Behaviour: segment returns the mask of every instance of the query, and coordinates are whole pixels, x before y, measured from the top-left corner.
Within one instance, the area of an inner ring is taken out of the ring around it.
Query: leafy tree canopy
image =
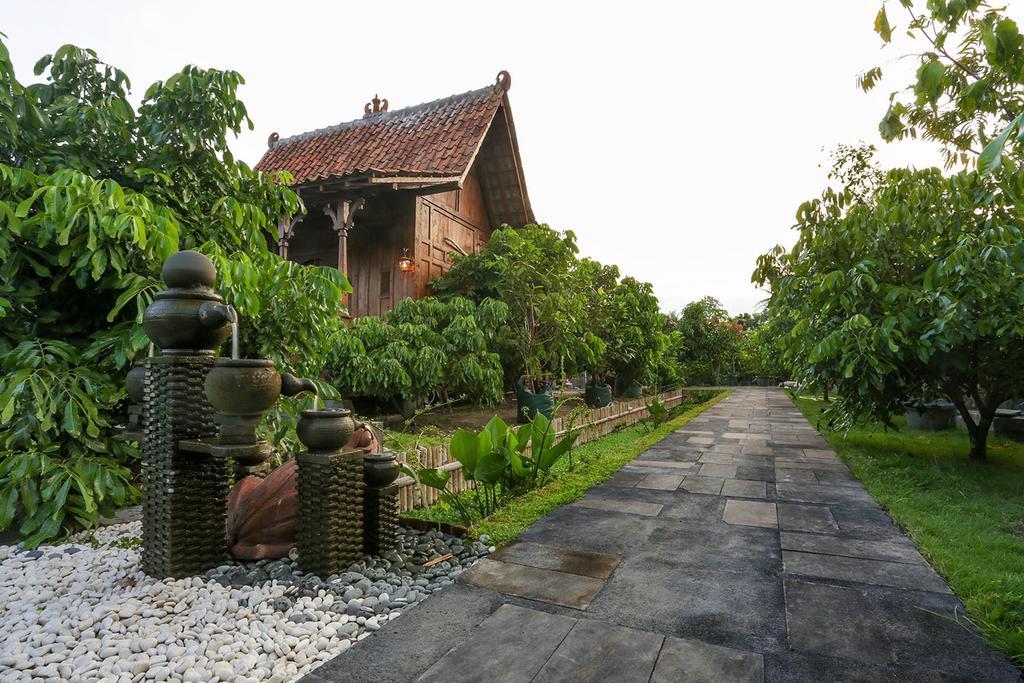
[[[1024,392],[1024,324],[1018,310],[1024,298],[1024,237],[1017,212],[994,177],[966,171],[947,178],[937,169],[916,170],[899,169],[888,172],[868,199],[858,202],[850,192],[827,190],[821,198],[803,204],[798,213],[799,239],[791,251],[779,249],[760,258],[754,280],[772,287],[771,307],[790,329],[782,338],[786,359],[803,369],[805,379],[818,388],[836,386],[839,398],[828,412],[834,426],[842,427],[866,417],[888,424],[907,398],[944,396],[954,403],[967,424],[972,440],[972,458],[984,458],[988,429],[1000,402]],[[977,419],[968,411],[972,404],[981,412]]]
[[[190,66],[147,89],[138,109],[129,104],[129,76],[100,60],[93,51],[66,45],[39,60],[34,70],[43,81],[25,86],[17,80],[6,47],[0,42],[0,358],[4,371],[0,393],[0,529],[22,516],[21,532],[34,544],[75,525],[88,525],[135,495],[130,479],[135,449],[112,438],[112,428],[122,417],[126,366],[148,346],[140,325],[142,312],[158,288],[161,263],[177,249],[195,248],[212,257],[220,274],[218,289],[242,316],[242,348],[244,355],[270,357],[286,370],[314,376],[320,372],[348,283],[337,270],[285,263],[266,248],[277,218],[301,210],[299,198],[283,183],[256,173],[231,156],[226,138],[251,124],[236,91],[244,81],[238,73]]]

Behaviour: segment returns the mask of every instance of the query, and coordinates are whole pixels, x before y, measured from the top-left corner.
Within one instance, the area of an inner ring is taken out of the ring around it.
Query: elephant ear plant
[[[551,421],[539,412],[531,422],[516,428],[511,427],[498,417],[493,417],[479,433],[460,429],[453,435],[449,447],[450,455],[461,464],[464,478],[476,482],[472,495],[460,495],[448,487],[452,472],[438,468],[405,468],[406,473],[414,477],[420,484],[439,490],[441,500],[455,508],[467,527],[472,525],[474,517],[483,518],[489,516],[505,501],[517,494],[543,485],[555,464],[569,453],[579,434],[578,430],[570,430],[558,440]]]

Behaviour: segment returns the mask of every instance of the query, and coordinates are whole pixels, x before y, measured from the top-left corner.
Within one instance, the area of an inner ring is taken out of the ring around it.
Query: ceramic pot
[[[272,406],[281,394],[281,376],[270,359],[234,359],[220,358],[215,361],[214,367],[207,373],[204,388],[211,405],[222,415],[251,415],[262,414]]]
[[[230,323],[234,318],[233,311],[222,303],[222,298],[213,292],[212,288],[216,280],[216,272],[211,260],[197,252],[187,250],[175,253],[165,262],[161,275],[169,289],[157,293],[144,313],[143,326],[148,337],[159,349],[216,351],[230,335]]]
[[[395,481],[400,473],[400,466],[394,453],[389,452],[365,455],[363,461],[364,481],[367,486],[376,487],[386,487]]]
[[[337,451],[346,445],[355,431],[355,424],[349,410],[304,410],[296,427],[296,433],[301,443],[310,451]]]
[[[127,374],[125,383],[129,399],[133,404],[140,405],[144,402],[144,385],[146,374],[146,369],[143,362],[136,362]]]

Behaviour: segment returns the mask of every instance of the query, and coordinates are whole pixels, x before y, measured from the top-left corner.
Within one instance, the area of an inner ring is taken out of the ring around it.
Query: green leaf
[[[986,146],[979,157],[977,163],[978,171],[984,174],[991,173],[1001,167],[1003,150],[1008,138],[1016,128],[1020,126],[1024,114],[1021,114]]]
[[[442,470],[435,468],[424,468],[415,471],[415,477],[419,483],[432,488],[444,491],[451,476],[449,471]]]
[[[475,471],[478,459],[478,439],[476,435],[464,429],[459,429],[453,436],[449,445],[449,454],[463,465],[463,470],[467,477],[472,478]]]
[[[891,40],[891,35],[892,31],[889,22],[884,4],[876,15],[874,23],[874,30],[882,39],[885,43],[889,43]]]
[[[506,459],[506,453],[501,450],[493,449],[482,455],[477,463],[474,473],[474,479],[490,485],[496,484],[501,478],[508,463]]]
[[[918,103],[922,104],[929,102],[935,104],[942,91],[942,83],[945,73],[945,66],[937,60],[932,59],[923,63],[919,68],[917,74],[917,81],[914,87],[918,98]]]

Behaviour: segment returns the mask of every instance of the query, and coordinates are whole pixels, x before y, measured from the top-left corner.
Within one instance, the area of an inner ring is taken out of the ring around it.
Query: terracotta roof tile
[[[494,116],[502,104],[504,92],[500,87],[488,87],[403,109],[373,114],[367,117],[275,141],[256,166],[257,170],[265,172],[290,171],[297,184],[359,174],[427,176],[458,176],[464,173],[480,146]]]

